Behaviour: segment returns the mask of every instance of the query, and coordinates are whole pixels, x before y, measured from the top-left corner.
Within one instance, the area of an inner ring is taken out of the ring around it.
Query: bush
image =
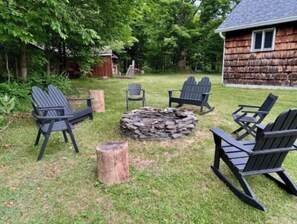
[[[5,120],[4,116],[0,114],[0,128],[4,126],[5,124]]]
[[[15,106],[15,99],[14,97],[10,97],[6,95],[2,97],[0,95],[0,131],[8,127],[9,123],[10,122],[6,122],[7,115],[9,115],[14,110]]]
[[[31,89],[32,86],[38,86],[43,89],[47,89],[47,87],[50,83],[51,84],[55,86],[63,92],[66,93],[70,91],[71,89],[71,84],[69,79],[68,76],[62,73],[63,74],[48,74],[42,73],[44,74],[36,73],[32,73],[28,78],[27,82]]]
[[[0,84],[0,95],[7,95],[11,97],[14,97],[18,99],[28,99],[30,94],[30,86],[29,86],[24,83],[16,83],[18,82],[9,83],[5,82]]]
[[[43,73],[31,73],[28,77],[27,81],[23,82],[15,80],[15,81],[8,83],[9,82],[0,83],[0,97],[6,95],[10,96],[11,98],[15,98],[16,110],[24,111],[28,110],[30,106],[31,90],[32,86],[38,86],[43,89],[47,89],[47,86],[50,84],[54,85],[58,88],[65,93],[70,93],[71,89],[71,84],[69,78],[65,74],[53,75],[55,74],[50,75]]]
[[[15,107],[15,99],[14,97],[10,97],[6,95],[2,97],[0,97],[0,114],[4,114],[7,115],[11,113]]]

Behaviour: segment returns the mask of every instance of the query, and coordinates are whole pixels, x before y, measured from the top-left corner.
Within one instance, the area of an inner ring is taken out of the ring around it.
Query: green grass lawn
[[[188,75],[138,75],[134,80],[118,79],[103,80],[95,79],[73,80],[73,85],[79,92],[81,96],[87,96],[89,89],[104,89],[106,113],[95,113],[93,121],[87,120],[78,124],[73,132],[81,153],[75,154],[72,145],[63,143],[63,135],[57,132],[51,136],[42,161],[36,162],[37,157],[41,146],[33,147],[37,132],[37,128],[29,113],[16,113],[10,118],[14,120],[8,128],[0,133],[0,223],[242,223],[297,223],[297,198],[287,193],[263,176],[253,176],[247,178],[258,199],[267,207],[268,213],[261,212],[241,202],[213,173],[210,167],[213,161],[214,149],[213,139],[209,129],[213,127],[219,127],[228,133],[237,127],[231,116],[238,104],[261,104],[270,91],[280,97],[263,123],[273,121],[278,114],[288,108],[297,107],[296,91],[283,90],[254,89],[226,87],[221,85],[221,75],[209,75],[212,85],[212,94],[208,102],[215,107],[214,111],[205,115],[198,115],[198,108],[193,106],[184,107],[194,111],[198,119],[198,128],[191,136],[171,141],[137,141],[120,136],[119,125],[120,118],[125,111],[125,91],[129,82],[140,82],[146,91],[148,107],[165,108],[168,104],[168,96],[167,89],[179,89]],[[108,187],[98,182],[96,175],[96,145],[106,141],[124,139],[129,142],[130,168],[130,179],[128,183]],[[297,183],[297,155],[292,151],[283,164],[289,174]],[[224,174],[234,180],[229,170],[223,165]],[[140,102],[130,103],[131,109],[140,107]],[[204,75],[194,75],[199,79]]]

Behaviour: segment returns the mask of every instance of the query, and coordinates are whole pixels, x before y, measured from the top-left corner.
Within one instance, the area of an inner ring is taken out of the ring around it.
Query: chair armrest
[[[260,108],[260,106],[249,105],[245,105],[241,104],[237,106],[240,107],[231,114],[237,114],[239,112],[244,112],[242,111],[245,107],[252,108]],[[245,113],[247,113],[246,111]],[[250,113],[252,113],[251,111]]]
[[[224,141],[237,148],[242,151],[246,152],[248,154],[252,154],[252,151],[250,150],[239,141],[236,140],[229,135],[228,135],[220,129],[218,128],[213,128],[209,130],[213,133],[214,137],[220,138],[219,139]]]
[[[168,92],[178,91],[182,91],[179,89],[169,89]]]
[[[168,89],[169,98],[171,98],[174,91],[175,92],[180,91],[181,93],[181,90],[174,89],[170,89],[169,91]]]
[[[62,106],[56,106],[54,107],[38,107],[36,108],[38,111],[43,113],[42,116],[47,116],[47,113],[50,111],[56,111],[57,113],[57,114],[61,115],[61,116],[65,114],[64,107]]]
[[[268,114],[268,112],[266,111],[250,111],[244,110],[241,112],[246,113],[262,114]]]
[[[65,120],[69,118],[71,118],[74,116],[72,115],[55,116],[42,116],[36,115],[34,112],[33,115],[36,119],[41,120]]]
[[[68,101],[81,101],[86,100],[90,100],[93,98],[67,98]]]
[[[68,101],[87,101],[87,105],[88,107],[92,107],[92,102],[90,101],[94,98],[67,98]]]
[[[206,92],[202,93],[202,101],[205,101],[206,100],[208,96],[212,94],[211,92]]]
[[[257,129],[264,130],[264,129],[266,126],[267,125],[261,124],[256,124]]]
[[[64,107],[62,106],[57,106],[55,107],[37,107],[37,110],[40,111],[49,111],[54,110],[58,111],[63,110],[64,112]]]
[[[237,106],[240,107],[245,107],[256,108],[260,108],[260,106],[250,105],[245,105],[241,104]]]

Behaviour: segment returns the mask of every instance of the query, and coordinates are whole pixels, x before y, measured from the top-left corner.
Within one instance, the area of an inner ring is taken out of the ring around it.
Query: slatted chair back
[[[67,99],[61,91],[54,86],[53,85],[49,85],[48,87],[48,91],[49,95],[50,96],[52,101],[54,102],[55,106],[63,106],[65,111],[64,110],[65,114],[68,114],[73,112],[73,111]]]
[[[141,94],[141,84],[139,83],[130,83],[128,86],[128,90],[130,95],[132,96],[136,96]]]
[[[256,143],[254,147],[253,151],[257,152],[265,150],[270,150],[274,153],[266,153],[255,155],[251,155],[248,160],[243,171],[244,172],[255,171],[280,168],[288,152],[289,151],[281,151],[285,149],[291,148],[296,140],[297,136],[297,109],[289,109],[278,116],[275,122],[268,124],[263,131],[258,131],[256,138]]]
[[[261,106],[260,105],[259,111],[264,111],[268,112],[270,111],[277,100],[278,98],[279,97],[273,94],[271,92],[267,97],[266,99]],[[256,116],[257,116],[257,114],[253,115]]]
[[[33,86],[32,89],[32,99],[34,106],[33,108],[40,108],[53,107],[57,106],[51,99],[49,95],[40,88],[36,86]],[[56,112],[54,111],[48,111],[47,116],[57,116]]]
[[[199,101],[202,100],[202,93],[210,93],[211,89],[211,83],[208,77],[204,77],[197,83],[194,76],[190,76],[184,83],[182,88],[180,98],[187,99],[194,99]],[[208,95],[207,98],[204,100],[207,102]]]

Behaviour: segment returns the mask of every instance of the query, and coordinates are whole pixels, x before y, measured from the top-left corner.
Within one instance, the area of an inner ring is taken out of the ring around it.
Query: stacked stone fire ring
[[[120,126],[122,134],[123,134],[134,139],[147,140],[161,140],[176,139],[191,134],[195,129],[198,121],[193,112],[180,108],[173,108],[159,109],[148,107],[144,107],[138,110],[133,110],[125,113],[122,117],[120,121]]]

